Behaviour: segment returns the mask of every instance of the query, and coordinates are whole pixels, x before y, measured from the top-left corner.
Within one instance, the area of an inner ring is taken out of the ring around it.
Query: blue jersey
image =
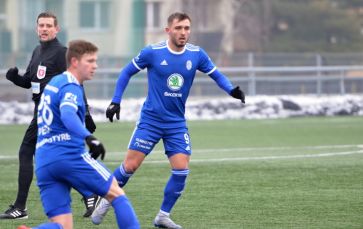
[[[85,112],[86,112],[82,88],[77,79],[68,72],[66,72],[53,78],[44,89],[38,108],[38,134],[35,157],[37,169],[43,166],[60,160],[77,158],[86,151],[84,139],[90,134],[84,127]],[[76,123],[70,128],[65,125],[65,121]],[[72,111],[74,115],[67,116],[65,111],[70,111]]]
[[[187,44],[184,50],[177,53],[168,48],[166,41],[153,45],[149,46],[143,49],[137,57],[132,61],[136,68],[141,69],[147,68],[148,72],[148,94],[141,112],[140,121],[150,122],[159,125],[167,124],[172,126],[185,125],[185,104],[187,99],[197,70],[209,74],[215,70],[215,66],[205,52],[199,47]]]
[[[185,105],[197,70],[207,74],[216,81],[218,85],[228,93],[233,89],[232,85],[228,79],[218,71],[214,64],[203,49],[197,46],[187,43],[184,49],[180,52],[175,52],[168,47],[166,40],[157,44],[148,46],[143,49],[121,73],[116,88],[114,97],[112,101],[116,103],[120,103],[123,92],[131,75],[147,67],[148,85],[148,94],[141,111],[140,122],[144,122],[163,127],[176,127],[185,126]]]

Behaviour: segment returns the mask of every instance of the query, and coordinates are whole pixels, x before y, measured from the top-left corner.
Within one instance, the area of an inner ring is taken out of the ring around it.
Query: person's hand
[[[240,99],[242,103],[245,103],[245,96],[242,90],[241,91],[238,85],[237,87],[236,87],[233,89],[232,90],[230,93],[230,94],[233,98]]]
[[[117,120],[119,120],[120,112],[120,108],[121,110],[120,104],[119,104],[112,102],[111,103],[108,107],[106,111],[106,117],[111,121],[109,122],[113,122],[113,118],[116,113],[116,115]]]
[[[13,81],[14,78],[18,76],[18,68],[16,67],[12,67],[14,68],[11,68],[7,71],[6,76],[6,77],[8,80]]]
[[[96,129],[96,125],[92,117],[88,111],[85,116],[85,123],[87,130],[91,132],[92,133],[94,133]]]
[[[105,156],[105,149],[102,143],[93,136],[94,135],[88,135],[90,136],[86,137],[86,142],[89,148],[89,152],[92,158],[96,159],[100,156],[101,156],[101,160],[103,160]]]

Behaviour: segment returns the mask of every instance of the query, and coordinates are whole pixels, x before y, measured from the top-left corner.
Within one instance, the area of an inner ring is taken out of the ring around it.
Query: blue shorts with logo
[[[131,137],[130,142],[128,148],[132,150],[140,151],[147,155],[151,152],[157,143],[162,139],[164,144],[165,154],[169,157],[173,156],[174,154],[181,153],[188,155],[191,155],[191,143],[187,126],[174,128],[157,127],[153,125],[146,123],[138,123]]]
[[[90,191],[100,196],[105,196],[107,193],[111,185],[113,177],[110,171],[101,163],[91,158],[88,153],[83,153],[79,158],[72,160],[61,160],[51,164],[41,167],[36,170],[37,184],[40,190],[40,195],[45,214],[50,218],[63,214],[71,213],[71,200],[70,191],[72,187],[82,194]]]

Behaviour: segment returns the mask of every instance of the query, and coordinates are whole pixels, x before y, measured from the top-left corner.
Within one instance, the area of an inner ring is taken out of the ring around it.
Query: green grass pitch
[[[191,171],[185,191],[172,212],[172,218],[186,229],[193,229],[286,228],[320,228],[332,229],[363,228],[363,117],[320,117],[316,118],[303,118],[260,120],[189,121],[189,129],[192,141],[193,151],[190,167]],[[136,211],[142,228],[152,228],[152,222],[160,206],[164,186],[170,174],[170,168],[160,143],[129,182],[125,189]],[[17,153],[26,125],[0,125],[0,166],[1,170],[0,187],[0,211],[4,211],[14,201],[17,188],[17,172],[18,166]],[[107,151],[105,162],[112,171],[123,159],[135,123],[119,122],[98,124],[95,135],[105,144]],[[47,220],[43,212],[37,188],[33,181],[28,201],[29,220],[0,221],[0,229],[12,229],[23,223],[33,227]],[[74,228],[117,228],[113,213],[111,210],[102,225],[96,226],[92,225],[89,219],[82,218],[84,207],[79,194],[72,190],[74,222]]]

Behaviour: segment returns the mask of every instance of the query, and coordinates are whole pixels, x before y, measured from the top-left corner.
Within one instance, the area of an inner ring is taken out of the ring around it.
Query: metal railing
[[[218,69],[232,81],[233,85],[239,85],[246,94],[251,96],[258,95],[295,95],[314,94],[318,95],[333,94],[363,94],[363,66],[311,66],[289,67],[255,67],[226,67]],[[97,99],[111,99],[120,69],[112,68],[107,68],[103,69],[98,69],[94,80],[85,82],[85,86],[88,98]],[[198,72],[194,81],[190,96],[209,96],[213,97],[226,96],[226,93],[219,88],[211,78],[204,74]],[[24,90],[13,85],[5,79],[6,70],[0,70],[0,101],[8,100],[30,101],[30,90]],[[124,98],[136,98],[145,97],[147,93],[147,82],[146,71],[142,71],[131,78],[128,87],[125,92]]]

